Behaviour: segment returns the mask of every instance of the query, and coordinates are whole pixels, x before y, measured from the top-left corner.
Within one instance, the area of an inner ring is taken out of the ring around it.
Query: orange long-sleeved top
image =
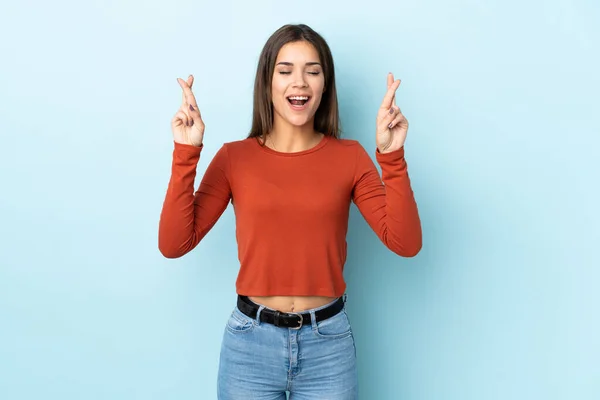
[[[409,257],[418,254],[422,242],[421,223],[409,178],[403,149],[383,154],[376,150],[376,159],[382,170],[382,177],[360,142],[353,140],[324,137],[316,146],[308,150],[292,153],[279,152],[260,144],[255,138],[226,143],[220,148],[207,167],[198,189],[194,193],[194,181],[202,147],[174,143],[171,175],[159,222],[159,249],[164,256],[170,258],[180,257],[192,250],[212,228],[231,201],[234,208],[240,268],[236,282],[236,293],[251,296],[295,295],[302,296],[341,296],[346,288],[343,272],[347,251],[346,240],[350,203],[354,202],[369,225],[387,247],[399,255]]]

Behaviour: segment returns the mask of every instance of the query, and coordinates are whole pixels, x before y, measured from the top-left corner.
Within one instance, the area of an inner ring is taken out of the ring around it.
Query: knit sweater
[[[236,293],[249,296],[293,295],[340,297],[346,289],[343,271],[347,255],[346,238],[350,205],[353,201],[368,224],[386,246],[397,255],[412,257],[418,253],[422,244],[421,224],[407,169],[403,148],[386,154],[375,151],[375,157],[383,172],[380,176],[372,160],[361,144],[355,140],[341,139],[325,136],[314,148],[294,153],[279,152],[261,144],[254,138],[225,143],[210,162],[196,191],[194,187],[197,165],[203,148],[174,142],[171,176],[162,209],[159,226],[159,249],[164,256],[170,258],[180,257],[191,251],[208,234],[231,201],[235,214],[236,236],[240,266],[236,282]]]

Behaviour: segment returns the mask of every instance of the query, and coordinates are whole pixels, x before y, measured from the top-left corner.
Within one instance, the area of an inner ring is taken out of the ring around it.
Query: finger
[[[204,125],[202,120],[200,110],[196,107],[190,104],[188,107],[187,112],[190,116],[192,120],[192,124]]]
[[[188,108],[187,106],[186,111],[190,116],[191,118],[191,124],[197,123],[198,124],[202,124],[203,122],[201,118],[201,114],[197,104],[191,105],[193,104],[188,104]],[[187,82],[191,89],[194,81],[194,79],[193,75],[190,75]]]
[[[184,93],[186,103],[192,105],[197,108],[197,106],[195,98],[191,89],[187,82],[183,81],[182,79],[178,78],[178,81]]]
[[[189,105],[186,97],[185,91],[182,91],[182,108],[185,110],[187,110]],[[187,82],[188,86],[192,87],[194,80],[194,79],[193,75],[189,75]]]
[[[392,83],[388,89],[387,93],[385,95],[381,105],[381,108],[390,109],[393,105],[395,93],[400,84],[400,80],[397,80]]]
[[[187,106],[187,101],[186,96],[184,91],[182,89],[182,103],[181,108],[186,108]],[[179,82],[179,77],[178,79],[178,84]],[[181,82],[180,85],[181,87]]]
[[[390,72],[388,75],[388,88],[392,85],[394,81],[394,77],[393,73]],[[392,105],[395,106],[396,106],[395,96],[395,92],[392,101]]]
[[[396,117],[392,120],[388,126],[389,129],[391,129],[398,125],[401,122],[407,119],[405,117],[402,113],[398,113]]]
[[[378,120],[378,129],[380,130],[384,130],[394,119],[399,111],[397,107],[392,107],[388,110],[385,110],[385,114],[381,115],[383,116]]]
[[[192,117],[190,117],[190,114],[186,113],[185,110],[181,110],[181,114],[186,126],[192,126]]]
[[[191,106],[192,105],[187,104],[186,106],[182,108],[182,112],[183,112],[186,114],[187,118],[188,126],[190,126],[194,125],[194,112],[192,112],[196,109]]]
[[[182,106],[183,108],[187,108],[188,105],[186,96],[185,91],[182,90]],[[194,77],[191,75],[190,74],[186,82],[191,89],[192,86],[194,81]],[[178,77],[178,81],[179,83],[179,79]],[[181,87],[181,82],[180,85]]]
[[[185,122],[186,126],[191,126],[193,121],[191,117],[188,111],[187,113],[185,109],[180,110],[185,117]]]
[[[182,124],[188,127],[188,123],[187,116],[183,111],[179,110],[178,111],[172,118],[172,123],[176,126],[178,126]]]
[[[386,114],[385,118],[384,118],[383,122],[387,125],[393,121],[397,116],[400,111],[399,107],[395,106],[392,106]]]

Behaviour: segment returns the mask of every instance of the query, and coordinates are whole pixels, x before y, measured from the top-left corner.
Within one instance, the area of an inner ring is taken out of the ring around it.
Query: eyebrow
[[[278,65],[293,66],[294,64],[290,62],[287,62],[283,61],[276,64]],[[317,65],[321,66],[322,65],[318,62],[308,62],[304,65],[309,66]]]

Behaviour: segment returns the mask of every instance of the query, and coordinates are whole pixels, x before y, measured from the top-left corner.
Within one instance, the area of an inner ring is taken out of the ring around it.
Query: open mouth
[[[303,108],[305,105],[310,99],[310,97],[306,96],[289,96],[287,99],[290,104],[295,108]]]

